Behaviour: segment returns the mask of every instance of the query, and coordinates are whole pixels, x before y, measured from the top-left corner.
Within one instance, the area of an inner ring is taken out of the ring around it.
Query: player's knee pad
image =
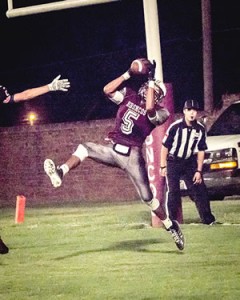
[[[81,144],[80,143],[77,149],[73,154],[73,155],[77,157],[82,161],[86,158],[88,157],[88,152],[86,148]]]
[[[159,207],[160,203],[158,199],[154,198],[150,201],[145,201],[146,204],[150,207],[152,211],[154,211]]]

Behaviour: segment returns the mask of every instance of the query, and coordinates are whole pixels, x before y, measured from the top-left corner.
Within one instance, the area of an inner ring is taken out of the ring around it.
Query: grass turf
[[[14,217],[15,211],[11,209],[1,209],[1,236],[10,249],[9,255],[0,255],[0,299],[12,299],[16,300],[39,299],[49,300],[56,299],[72,300],[76,299],[87,300],[97,299],[148,300],[171,299],[198,300],[240,299],[240,200],[229,200],[212,202],[212,209],[219,222],[223,222],[225,225],[206,226],[198,223],[198,218],[195,207],[191,201],[183,201],[184,223],[182,227],[186,240],[186,247],[182,252],[177,249],[169,233],[162,228],[154,228],[150,226],[151,219],[150,212],[141,202],[126,203],[121,205],[101,205],[72,207],[44,208],[26,208],[24,224],[14,224]]]

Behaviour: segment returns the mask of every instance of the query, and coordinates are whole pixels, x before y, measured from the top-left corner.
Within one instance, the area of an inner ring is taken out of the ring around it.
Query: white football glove
[[[70,88],[70,83],[68,79],[63,79],[59,80],[59,78],[62,76],[60,75],[59,75],[49,84],[48,85],[50,91],[64,91],[64,92],[68,91],[69,86]]]

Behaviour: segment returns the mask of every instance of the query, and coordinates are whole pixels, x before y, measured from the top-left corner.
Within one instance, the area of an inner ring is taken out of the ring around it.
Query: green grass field
[[[26,207],[24,224],[14,224],[14,209],[1,209],[0,215],[1,223],[1,236],[10,249],[9,255],[0,255],[0,299],[12,299],[16,300],[39,299],[49,300],[56,299],[72,300],[76,299],[87,300],[95,299],[150,300],[168,299],[201,300],[240,299],[240,200],[232,200],[212,202],[212,209],[219,222],[226,223],[222,225],[207,226],[198,223],[198,216],[193,203],[185,199],[183,203],[184,221],[182,227],[186,240],[185,250],[181,252],[176,247],[169,233],[162,228],[154,228],[150,227],[151,217],[148,208],[140,202],[127,203],[115,205],[111,204],[88,206],[81,204],[77,207],[39,208],[30,208]]]

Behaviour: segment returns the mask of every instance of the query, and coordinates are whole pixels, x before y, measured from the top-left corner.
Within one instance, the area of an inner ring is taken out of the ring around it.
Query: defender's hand
[[[69,86],[70,88],[70,83],[68,79],[62,79],[60,80],[61,75],[59,75],[49,84],[48,85],[50,91],[64,91],[64,92],[68,91]]]

